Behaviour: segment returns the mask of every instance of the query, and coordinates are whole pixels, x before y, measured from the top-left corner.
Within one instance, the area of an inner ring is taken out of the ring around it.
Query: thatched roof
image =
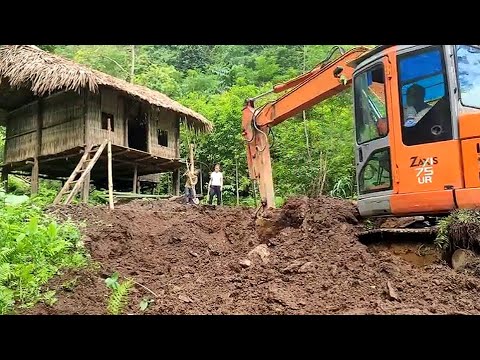
[[[86,89],[92,92],[98,92],[99,87],[103,86],[115,89],[137,99],[147,103],[154,107],[168,109],[183,115],[186,120],[187,125],[199,131],[208,132],[213,129],[213,124],[203,116],[173,100],[161,93],[139,85],[135,85],[64,58],[44,51],[32,45],[1,45],[0,50],[0,84],[6,81],[13,88],[28,88],[35,96],[44,96],[58,91],[62,91]]]

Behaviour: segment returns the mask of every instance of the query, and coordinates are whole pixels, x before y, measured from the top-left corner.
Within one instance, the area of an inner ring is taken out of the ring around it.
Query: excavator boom
[[[254,99],[248,100],[243,111],[242,123],[243,135],[247,143],[247,159],[250,177],[258,182],[261,199],[264,206],[275,207],[273,182],[268,137],[268,129],[325,100],[347,89],[351,84],[354,69],[349,64],[370,50],[365,47],[356,47],[344,53],[334,60],[327,63],[322,63],[310,72],[275,87],[272,92],[291,90],[272,102],[266,104],[259,109],[255,109]]]

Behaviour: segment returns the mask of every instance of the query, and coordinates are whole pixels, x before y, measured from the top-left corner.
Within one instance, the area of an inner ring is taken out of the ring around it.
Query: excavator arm
[[[247,158],[250,178],[258,182],[262,205],[266,207],[275,208],[273,179],[268,136],[270,128],[319,103],[324,100],[336,95],[350,87],[354,68],[348,64],[370,50],[365,47],[356,47],[346,52],[342,52],[341,56],[331,61],[326,60],[309,72],[280,85],[275,86],[273,90],[268,93],[246,101],[242,116],[242,133],[246,142]],[[292,89],[272,102],[267,103],[258,109],[255,108],[255,100],[262,96],[272,93],[279,93],[290,89]],[[329,56],[333,55],[332,51]]]

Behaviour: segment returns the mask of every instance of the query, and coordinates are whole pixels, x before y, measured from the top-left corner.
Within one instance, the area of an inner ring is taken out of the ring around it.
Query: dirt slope
[[[254,223],[252,209],[229,208],[213,209],[190,207],[166,201],[138,202],[120,206],[111,212],[104,207],[63,207],[54,209],[54,213],[61,218],[69,216],[77,220],[86,219],[86,243],[94,260],[102,264],[99,273],[70,273],[56,279],[51,285],[58,289],[58,301],[52,308],[41,304],[28,312],[35,314],[105,314],[108,294],[104,279],[116,271],[149,288],[158,298],[137,284],[131,293],[126,313],[167,314],[385,314],[480,313],[479,289],[480,282],[477,278],[457,273],[444,264],[438,263],[423,267],[416,267],[383,248],[368,248],[357,241],[355,234],[361,227],[357,220],[355,207],[347,202],[323,197],[316,199],[292,199],[281,209],[266,215],[267,219]],[[144,313],[139,308],[139,302],[145,297],[155,300]],[[77,277],[73,291],[68,291],[61,286],[66,280]]]

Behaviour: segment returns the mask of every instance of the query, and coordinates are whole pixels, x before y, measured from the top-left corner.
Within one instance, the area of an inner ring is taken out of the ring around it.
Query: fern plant
[[[114,315],[120,315],[125,307],[128,303],[128,295],[129,291],[133,285],[133,281],[130,279],[128,279],[122,283],[118,282],[119,273],[114,273],[113,275],[105,280],[106,284],[112,291],[108,301],[107,310],[109,314]]]

